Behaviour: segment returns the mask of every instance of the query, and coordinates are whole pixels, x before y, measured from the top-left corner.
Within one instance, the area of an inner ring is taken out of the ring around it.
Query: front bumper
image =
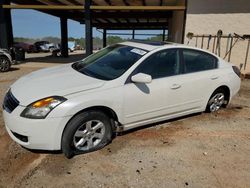
[[[47,117],[46,119],[30,119],[24,118],[19,115],[24,108],[19,106],[11,113],[6,112],[8,111],[3,110],[3,116],[6,128],[10,136],[14,141],[23,146],[30,149],[45,150],[61,150],[61,139],[64,128],[71,117],[52,118]],[[27,138],[27,142],[26,139],[22,139],[22,137]]]

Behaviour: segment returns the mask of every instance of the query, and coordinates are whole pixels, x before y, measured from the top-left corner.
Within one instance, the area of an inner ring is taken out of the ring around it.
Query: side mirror
[[[150,75],[142,73],[139,73],[131,77],[131,80],[136,83],[151,83],[152,81],[152,77]]]

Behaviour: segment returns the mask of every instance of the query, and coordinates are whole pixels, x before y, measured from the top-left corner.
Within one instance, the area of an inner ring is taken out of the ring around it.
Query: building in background
[[[185,35],[189,32],[200,35],[207,34],[216,35],[218,30],[222,30],[225,35],[236,33],[240,35],[250,34],[250,0],[188,0],[187,9],[186,25],[185,30]],[[245,63],[246,52],[248,43],[248,41],[239,40],[235,45],[232,51],[231,62],[239,66],[240,64]],[[221,40],[221,57],[225,56],[225,52],[227,43],[227,38]],[[247,66],[245,72],[247,71],[250,72],[250,57],[248,57]],[[207,48],[208,39],[204,37],[204,43],[203,48]],[[194,46],[196,42],[194,37],[189,44]],[[201,47],[201,37],[198,40],[198,47]],[[209,50],[212,50],[212,42],[211,40]],[[185,44],[189,40],[185,37]]]

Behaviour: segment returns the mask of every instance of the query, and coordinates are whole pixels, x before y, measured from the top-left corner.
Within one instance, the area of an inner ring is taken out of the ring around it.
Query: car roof
[[[156,50],[154,49],[170,46],[180,46],[181,44],[174,43],[170,42],[162,41],[152,41],[136,40],[132,40],[128,41],[120,43],[120,44],[134,47],[149,51]]]
[[[169,42],[167,41],[161,42],[138,40],[130,40],[132,41],[128,41],[120,43],[119,44],[130,46],[137,48],[139,48],[148,51],[152,51],[158,49],[162,49],[173,48],[177,47],[178,48],[183,48],[187,49],[196,50],[207,53],[214,56],[215,57],[219,58],[218,56],[206,50],[195,47],[189,46],[184,44]]]

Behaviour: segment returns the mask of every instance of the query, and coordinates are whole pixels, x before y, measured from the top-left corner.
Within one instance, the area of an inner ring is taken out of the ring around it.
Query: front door
[[[180,69],[179,52],[177,49],[169,49],[167,50],[163,50],[155,53],[149,57],[143,62],[138,66],[131,76],[140,73],[151,75],[152,79],[152,83],[134,83],[130,81],[124,85],[124,124],[134,123],[140,121],[159,117],[167,115],[172,112],[176,110],[176,106],[180,106],[179,103],[179,99],[175,97],[181,94],[179,94],[181,88],[176,81],[179,77],[181,68]]]

